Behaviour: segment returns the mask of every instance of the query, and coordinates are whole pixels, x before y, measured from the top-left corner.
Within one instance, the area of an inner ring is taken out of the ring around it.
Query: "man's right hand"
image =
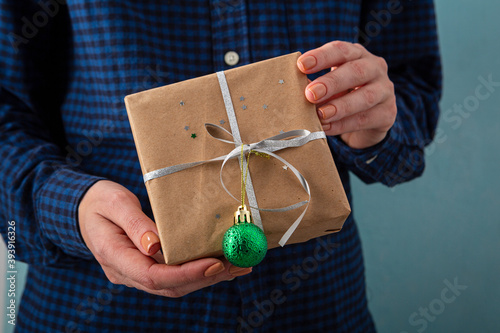
[[[117,284],[122,284],[154,294],[169,297],[180,297],[192,292],[217,283],[250,273],[252,268],[240,268],[232,265],[224,259],[210,258],[199,259],[180,265],[166,265],[157,261],[151,257],[160,250],[160,244],[155,223],[143,213],[139,201],[136,196],[124,187],[111,181],[101,180],[91,186],[84,196],[79,206],[79,222],[81,233],[86,244],[102,267],[106,275],[111,282]]]

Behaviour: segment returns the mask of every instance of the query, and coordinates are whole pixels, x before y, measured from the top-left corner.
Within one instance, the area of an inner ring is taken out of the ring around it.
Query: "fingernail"
[[[330,130],[331,126],[330,122],[329,124],[324,124],[322,125],[323,131],[327,131]]]
[[[160,248],[160,241],[158,237],[154,232],[150,231],[148,231],[142,236],[141,240],[141,244],[144,250],[149,254],[153,254],[157,252]]]
[[[248,274],[252,272],[252,267],[248,268],[244,268],[235,272],[234,272],[230,274],[236,277],[242,276]]]
[[[328,119],[334,117],[337,112],[337,110],[335,106],[333,105],[328,105],[318,108],[318,112],[322,112],[323,116],[322,120],[323,119]]]
[[[229,273],[233,275],[236,273],[240,272],[244,270],[246,270],[249,268],[235,266],[231,266],[229,269]]]
[[[321,83],[318,83],[313,85],[306,89],[312,94],[312,100],[318,100],[325,96],[327,91],[325,85]]]
[[[224,271],[225,269],[224,265],[220,262],[214,264],[205,270],[204,275],[206,277],[210,277],[218,274]]]
[[[320,109],[318,109],[317,112],[319,119],[325,119],[324,112]]]
[[[305,57],[300,59],[299,61],[301,66],[303,70],[308,70],[316,66],[317,62],[316,58],[313,56],[307,56]]]

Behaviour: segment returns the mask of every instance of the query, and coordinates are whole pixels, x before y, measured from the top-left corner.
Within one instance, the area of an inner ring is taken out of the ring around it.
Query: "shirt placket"
[[[246,4],[244,0],[210,0],[211,12],[212,46],[214,71],[226,70],[231,68],[250,63],[251,61],[250,47]]]

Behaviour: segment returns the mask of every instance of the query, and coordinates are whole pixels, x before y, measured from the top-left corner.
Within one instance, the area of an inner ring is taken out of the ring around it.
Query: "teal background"
[[[498,191],[500,187],[499,165],[500,121],[500,86],[488,98],[480,103],[478,110],[461,115],[461,124],[441,118],[439,140],[428,148],[426,153],[427,165],[423,177],[391,189],[378,185],[366,185],[353,177],[355,215],[358,222],[364,247],[369,304],[379,332],[465,332],[500,332],[500,287],[499,283],[500,271],[500,203]],[[500,52],[499,27],[500,1],[436,0],[440,40],[444,66],[444,94],[441,102],[442,112],[446,113],[455,104],[463,104],[467,96],[474,96],[479,76],[486,78],[491,74],[494,82],[500,82]],[[467,286],[455,300],[440,310],[438,304],[447,279],[451,284],[456,277],[459,284]],[[421,323],[412,326],[408,319],[412,314],[432,304],[438,315],[432,315],[425,328]],[[25,265],[20,265],[17,283],[19,292],[24,282]],[[5,322],[3,332],[9,333],[13,328]]]
[[[379,185],[365,185],[353,177],[354,209],[363,242],[370,309],[380,332],[500,332],[500,208],[500,177],[499,173],[500,157],[500,86],[487,99],[481,102],[477,111],[465,113],[459,127],[457,120],[450,121],[453,104],[463,104],[468,96],[474,96],[480,75],[486,79],[492,74],[493,81],[500,82],[500,17],[500,1],[436,0],[440,41],[444,70],[444,94],[441,102],[440,139],[428,148],[426,155],[427,162],[423,178],[390,189]],[[440,299],[445,279],[452,283],[458,277],[458,284],[468,286],[456,299],[442,310],[434,299]],[[421,307],[428,307],[432,301],[437,313],[433,322],[427,320],[427,326],[410,324],[409,317]],[[442,116],[448,112],[447,122]]]

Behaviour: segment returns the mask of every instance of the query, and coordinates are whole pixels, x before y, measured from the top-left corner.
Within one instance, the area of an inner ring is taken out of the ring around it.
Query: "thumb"
[[[124,187],[115,183],[107,182],[107,198],[107,204],[104,210],[99,213],[122,229],[138,249],[144,254],[149,256],[153,255],[159,251],[161,246],[156,225],[148,216],[143,213],[139,200],[134,194]]]

